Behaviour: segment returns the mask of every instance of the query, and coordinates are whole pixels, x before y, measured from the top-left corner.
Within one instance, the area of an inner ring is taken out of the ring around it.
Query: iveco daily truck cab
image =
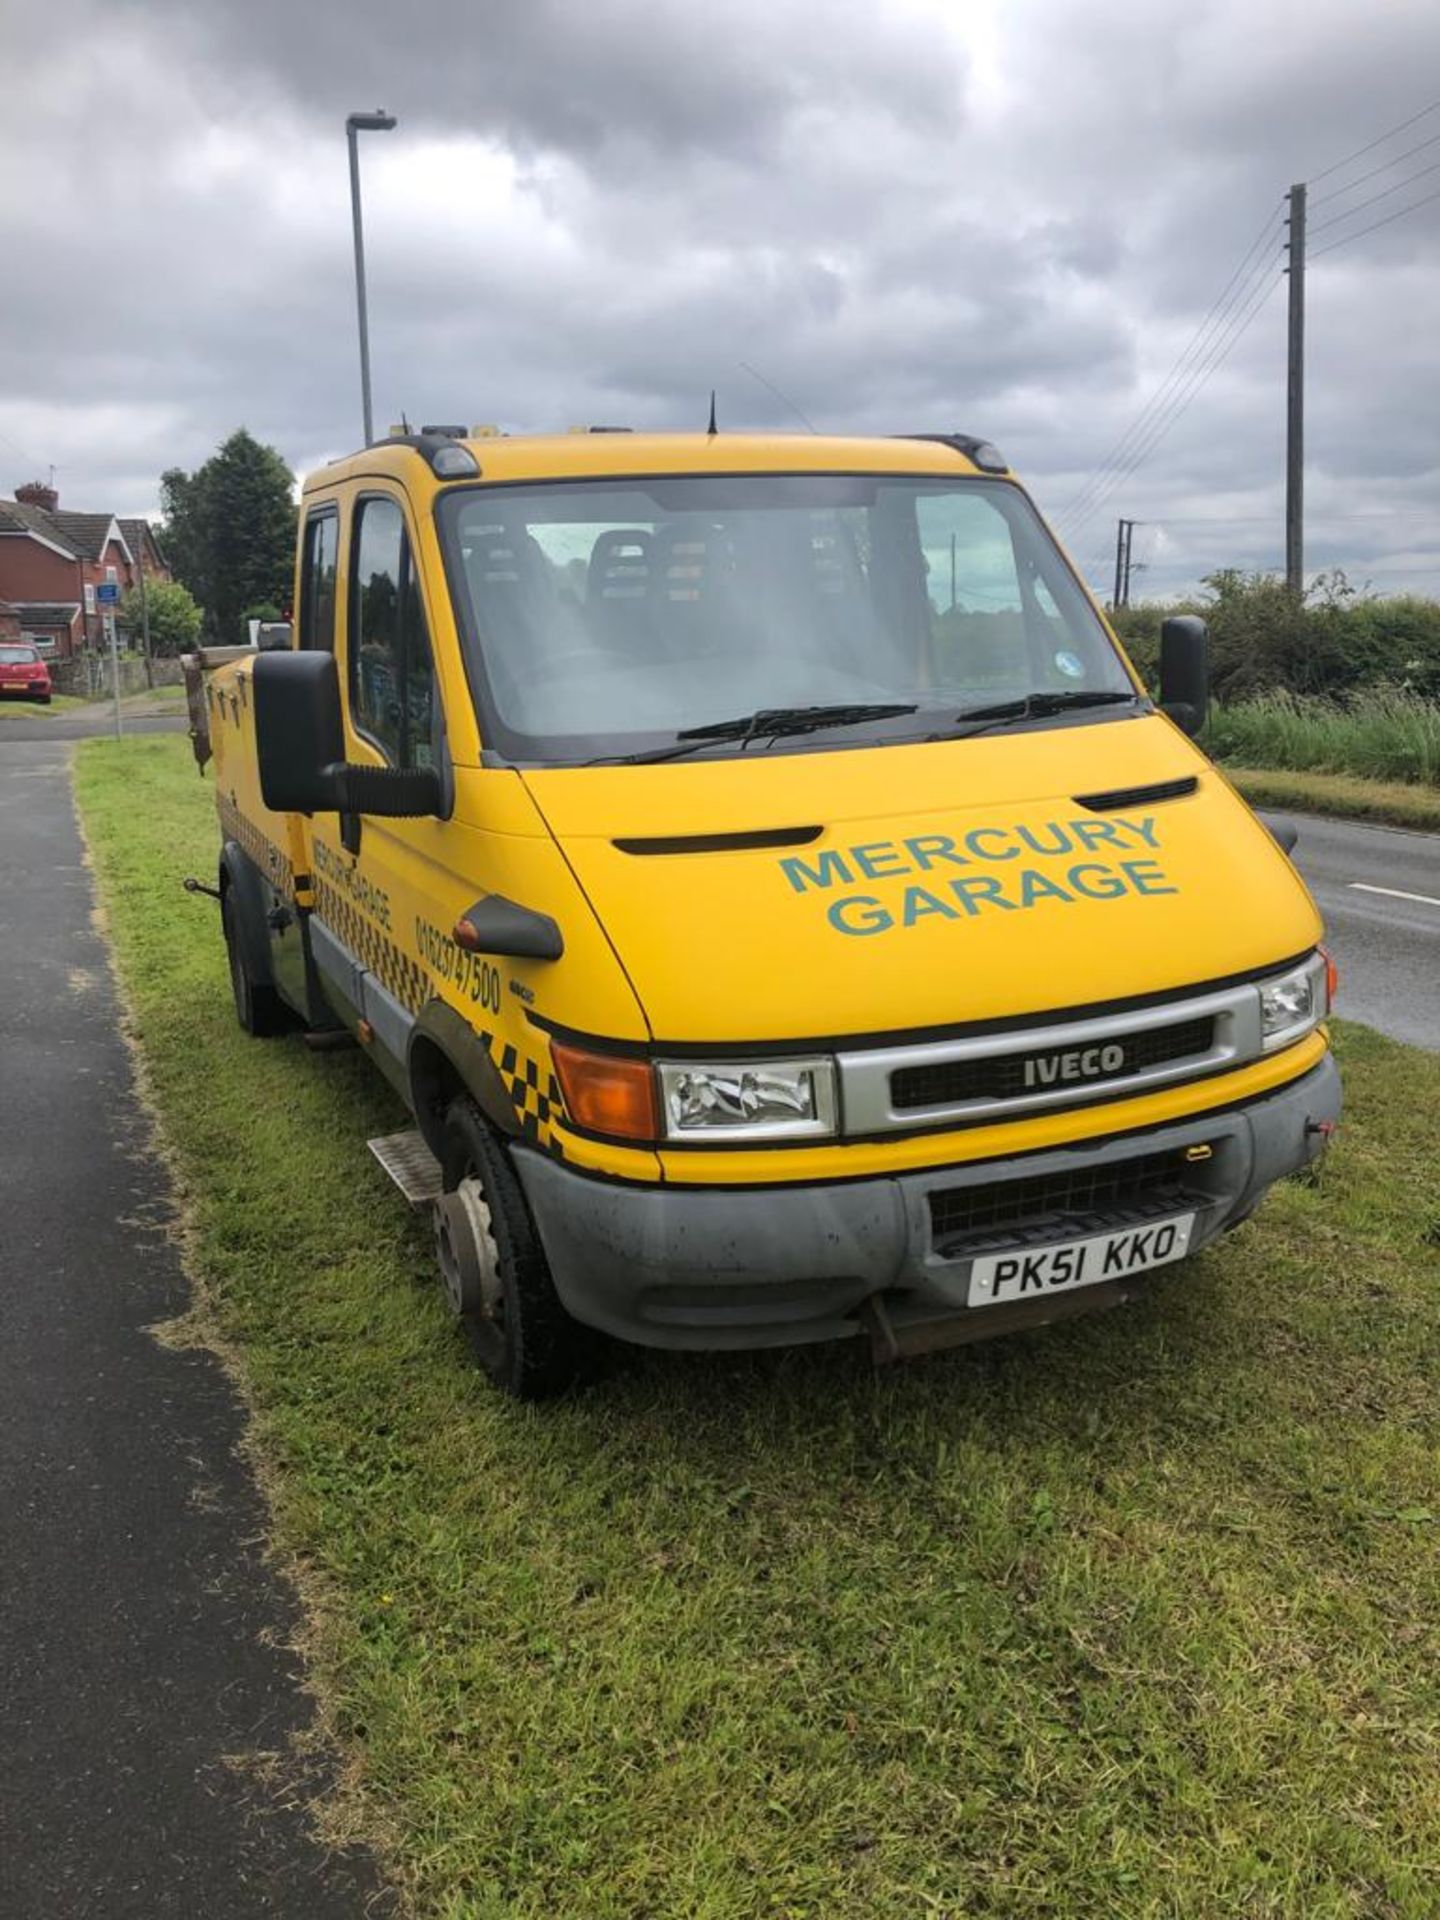
[[[313,475],[303,490],[293,644],[232,659],[208,673],[203,697],[217,764],[224,922],[240,1019],[257,1032],[289,1022],[357,1036],[415,1116],[407,1183],[432,1210],[444,1286],[486,1370],[511,1393],[563,1387],[601,1334],[668,1348],[735,1348],[866,1335],[886,1355],[999,1332],[1125,1298],[1247,1216],[1270,1184],[1316,1155],[1338,1116],[1339,1088],[1324,1029],[1330,990],[1316,909],[1281,847],[1188,737],[1204,717],[1203,627],[1171,622],[1153,702],[1021,486],[992,447],[955,435],[863,439],[592,433],[516,439],[435,430],[378,443]]]

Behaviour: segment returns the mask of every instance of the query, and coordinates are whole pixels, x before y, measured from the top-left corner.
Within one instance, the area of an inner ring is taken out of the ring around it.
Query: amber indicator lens
[[[653,1069],[645,1060],[596,1053],[553,1040],[550,1048],[569,1116],[581,1127],[612,1138],[651,1141],[657,1137],[658,1115]]]

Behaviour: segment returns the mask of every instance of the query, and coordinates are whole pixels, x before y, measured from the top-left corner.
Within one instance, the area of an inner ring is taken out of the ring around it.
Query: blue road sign
[[[96,589],[96,597],[98,602],[103,605],[112,605],[117,604],[120,598],[120,589],[118,583],[106,582],[98,585]]]

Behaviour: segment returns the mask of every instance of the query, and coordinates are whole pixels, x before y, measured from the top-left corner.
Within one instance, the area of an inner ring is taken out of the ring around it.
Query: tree
[[[120,625],[139,641],[144,632],[146,610],[148,614],[151,653],[156,657],[176,655],[194,646],[200,638],[203,612],[189,590],[178,582],[146,581],[144,609],[138,586],[127,590],[121,601],[118,617]]]
[[[242,426],[192,475],[176,467],[161,476],[161,499],[166,528],[165,546],[175,575],[202,605],[206,636],[229,645],[245,640],[244,610],[260,602],[288,606],[292,593],[296,520],[294,477],[279,452],[258,442]]]

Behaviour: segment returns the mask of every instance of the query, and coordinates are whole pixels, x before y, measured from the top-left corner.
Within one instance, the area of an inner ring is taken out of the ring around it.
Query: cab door
[[[315,958],[330,994],[395,1085],[404,1092],[408,1034],[430,988],[419,957],[417,927],[432,916],[434,899],[448,897],[464,884],[450,869],[455,837],[444,818],[391,819],[362,815],[316,814],[314,822],[314,912],[311,931]],[[377,481],[353,496],[346,529],[336,649],[345,719],[347,761],[386,767],[433,769],[440,778],[443,814],[450,811],[453,782],[441,692],[435,671],[425,596],[407,504],[401,491]]]

